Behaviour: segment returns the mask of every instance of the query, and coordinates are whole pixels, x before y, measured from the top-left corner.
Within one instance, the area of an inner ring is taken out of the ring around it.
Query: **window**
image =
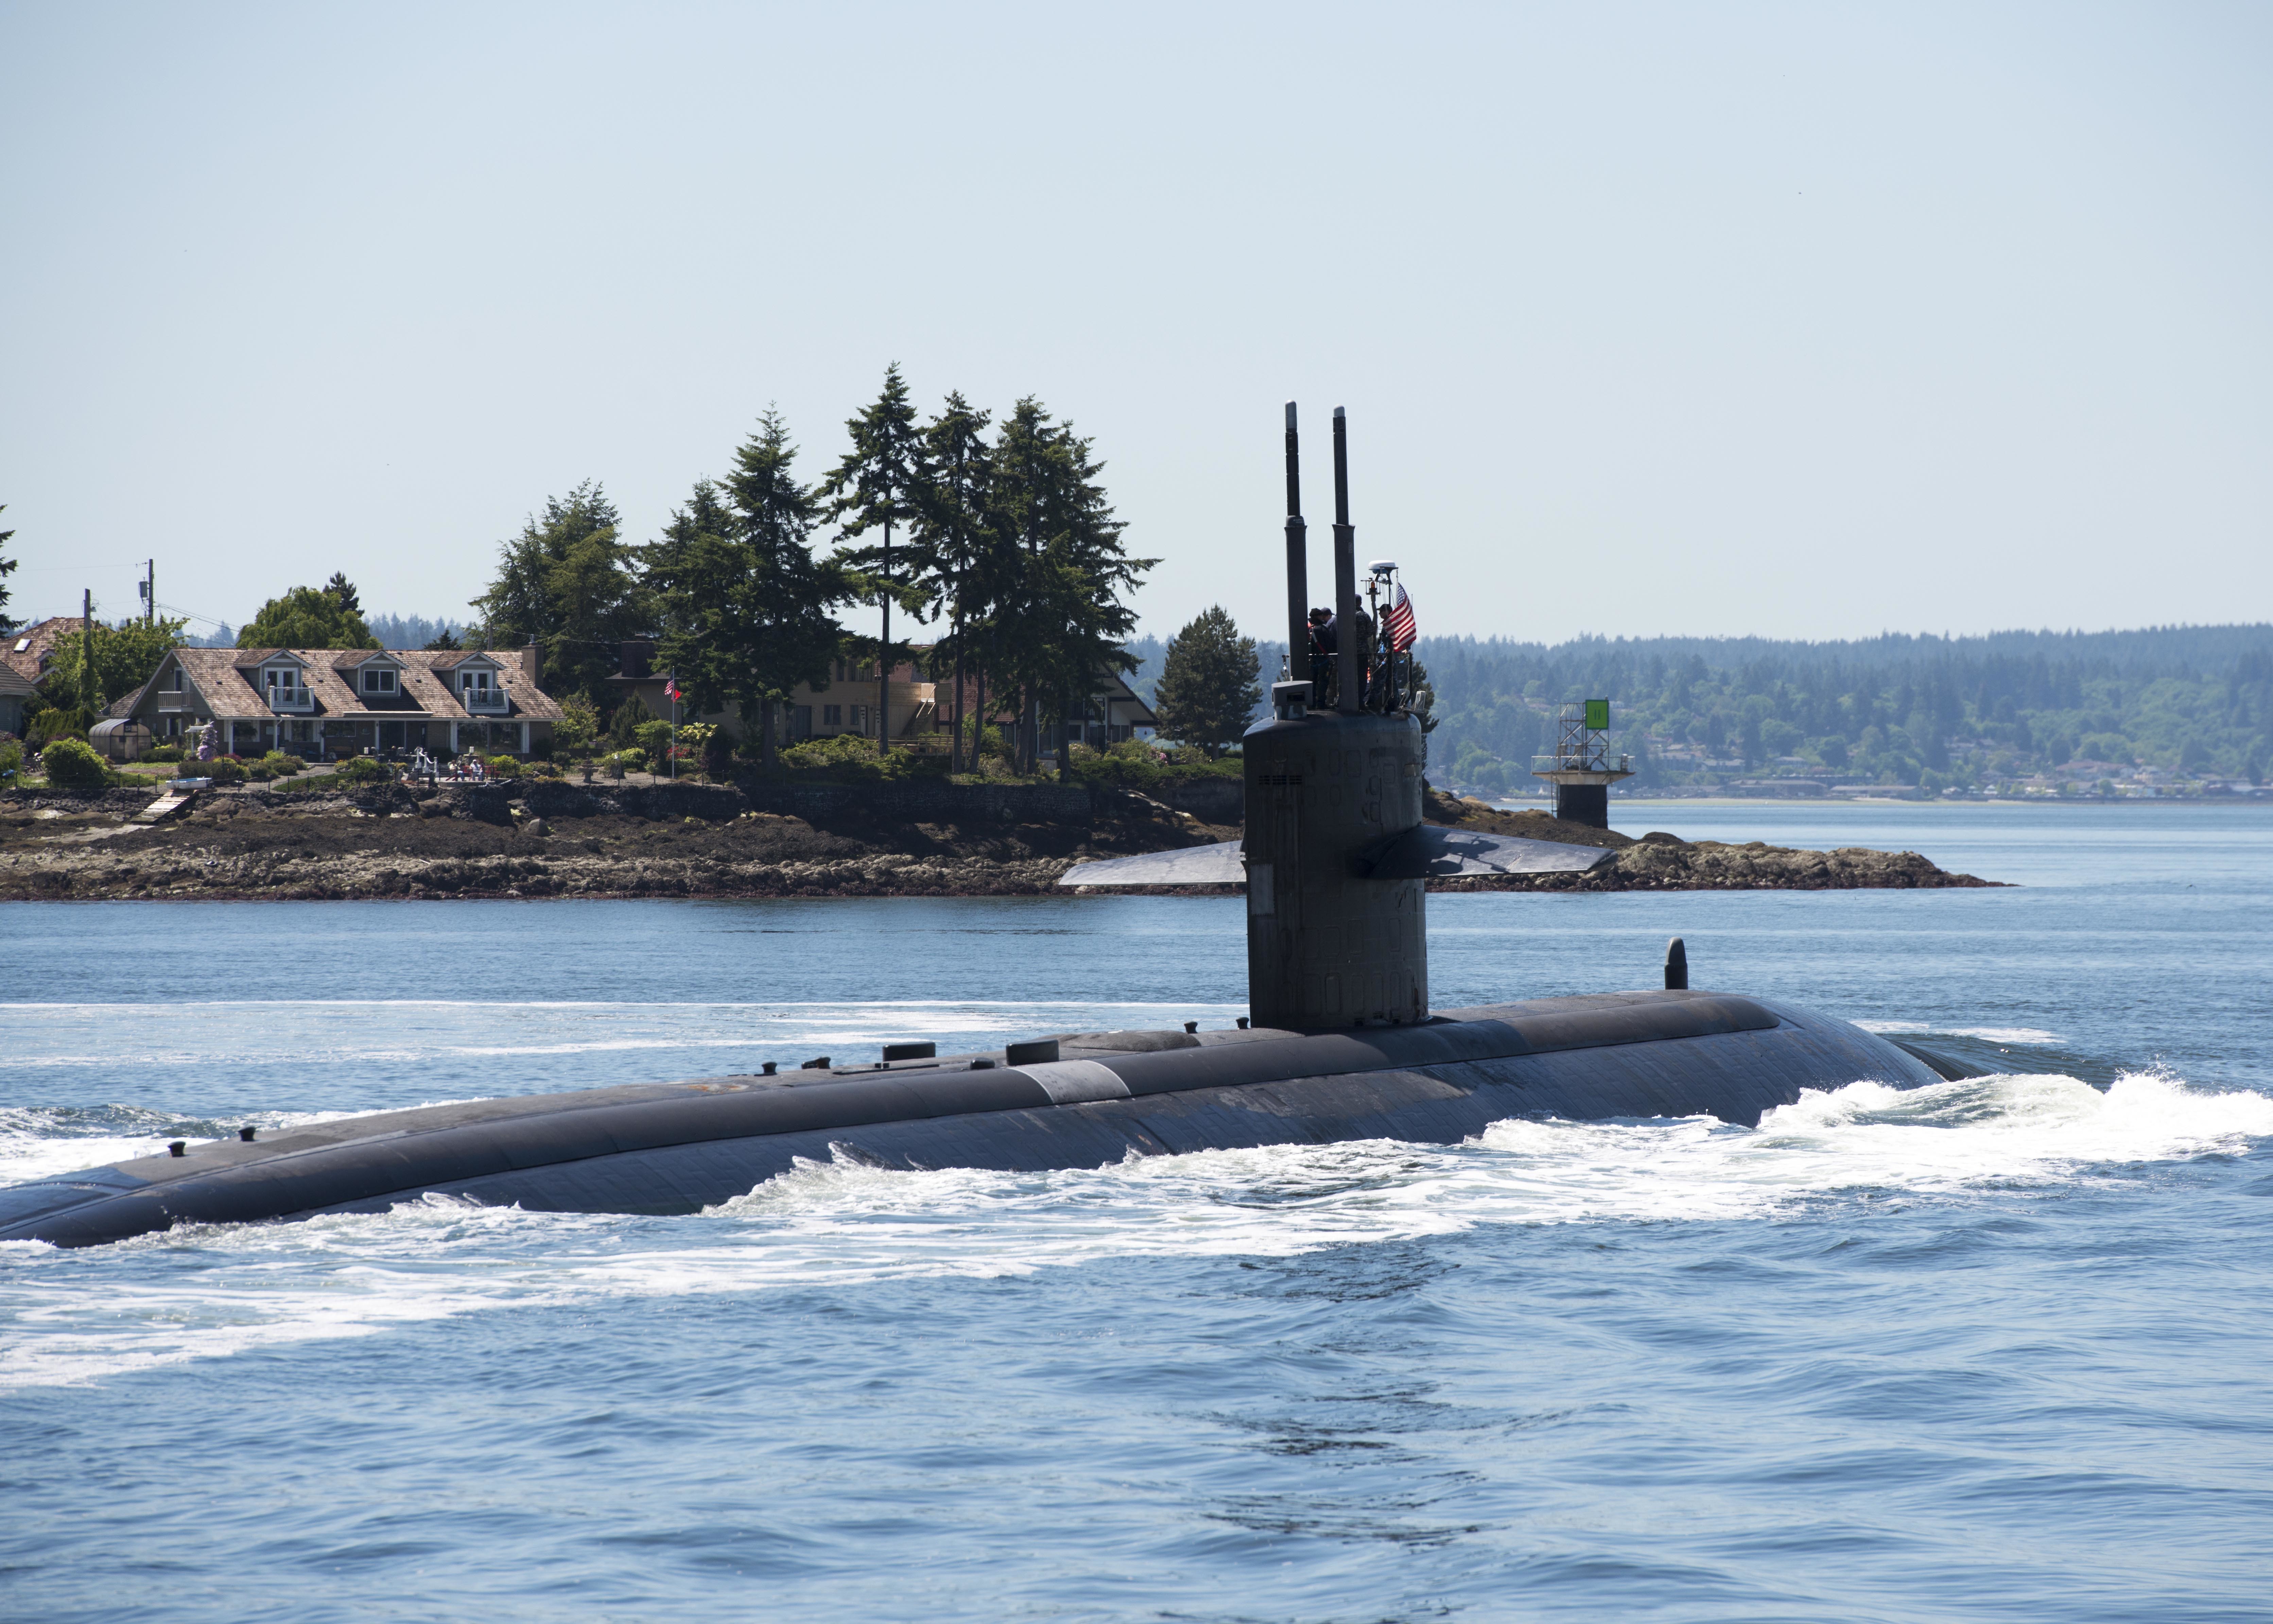
[[[851,728],[865,733],[869,726],[869,714],[872,708],[865,705],[854,705],[851,707]]]
[[[177,666],[172,673],[172,692],[181,693],[185,691],[185,673]]]
[[[486,670],[473,670],[461,673],[463,693],[486,696],[491,686],[491,673]]]
[[[396,691],[396,673],[391,669],[367,669],[362,673],[362,690],[368,694],[391,695]]]
[[[822,726],[830,727],[841,726],[843,723],[843,706],[836,704],[829,704],[821,707],[822,712]]]

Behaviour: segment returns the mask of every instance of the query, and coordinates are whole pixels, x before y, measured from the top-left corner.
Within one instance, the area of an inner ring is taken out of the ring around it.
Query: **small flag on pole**
[[[674,674],[666,678],[664,691],[665,696],[676,703],[683,697]]]
[[[1399,653],[1408,651],[1417,639],[1417,626],[1410,598],[1400,583],[1396,588],[1394,598],[1384,622],[1392,650]]]

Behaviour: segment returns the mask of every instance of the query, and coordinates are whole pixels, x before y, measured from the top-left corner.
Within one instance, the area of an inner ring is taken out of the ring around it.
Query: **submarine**
[[[1437,876],[1584,871],[1612,855],[1599,848],[1460,831],[1422,823],[1423,729],[1409,702],[1410,663],[1383,642],[1362,650],[1344,412],[1333,417],[1335,649],[1272,686],[1271,713],[1243,737],[1245,824],[1241,841],[1077,865],[1060,883],[1076,888],[1244,883],[1249,1011],[1230,1029],[1065,1033],[986,1053],[941,1056],[931,1043],[888,1044],[873,1063],[765,1063],[761,1072],[419,1107],[236,1137],[0,1188],[0,1238],[87,1247],[190,1224],[247,1223],[376,1211],[431,1194],[551,1212],[689,1215],[743,1194],[806,1159],[902,1169],[1061,1169],[1212,1149],[1380,1139],[1453,1145],[1506,1118],[1599,1119],[1699,1116],[1755,1126],[1768,1109],[1861,1080],[1918,1087],[1953,1073],[1849,1023],[1773,999],[1691,989],[1681,941],[1669,944],[1660,987],[1437,1011],[1429,1002],[1426,883]],[[1288,650],[1309,649],[1307,555],[1296,409],[1286,407]]]

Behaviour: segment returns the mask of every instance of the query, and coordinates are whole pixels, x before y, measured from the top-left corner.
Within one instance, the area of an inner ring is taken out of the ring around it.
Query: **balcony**
[[[509,695],[501,688],[466,689],[459,695],[460,703],[470,715],[505,715],[510,711]]]
[[[316,704],[313,693],[310,688],[296,686],[289,688],[279,687],[266,688],[263,694],[264,701],[272,711],[282,714],[312,712]]]

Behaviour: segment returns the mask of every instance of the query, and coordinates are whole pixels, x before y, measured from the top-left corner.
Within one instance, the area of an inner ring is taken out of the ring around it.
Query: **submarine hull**
[[[1061,1041],[1059,1061],[1013,1066],[982,1056],[765,1078],[731,1077],[438,1106],[314,1124],[252,1144],[227,1140],[0,1190],[0,1239],[91,1246],[189,1223],[236,1223],[379,1210],[431,1193],[540,1211],[685,1215],[735,1198],[805,1160],[845,1159],[903,1170],[962,1167],[1023,1172],[1100,1166],[1138,1154],[1378,1139],[1452,1145],[1507,1118],[1597,1119],[1707,1115],[1746,1125],[1809,1089],[1829,1090],[1865,1079],[1909,1087],[1939,1080],[1920,1059],[1849,1024],[1784,1004],[1707,992],[1664,991],[1547,999],[1449,1012],[1422,1026],[1349,1031],[1076,1034]]]

